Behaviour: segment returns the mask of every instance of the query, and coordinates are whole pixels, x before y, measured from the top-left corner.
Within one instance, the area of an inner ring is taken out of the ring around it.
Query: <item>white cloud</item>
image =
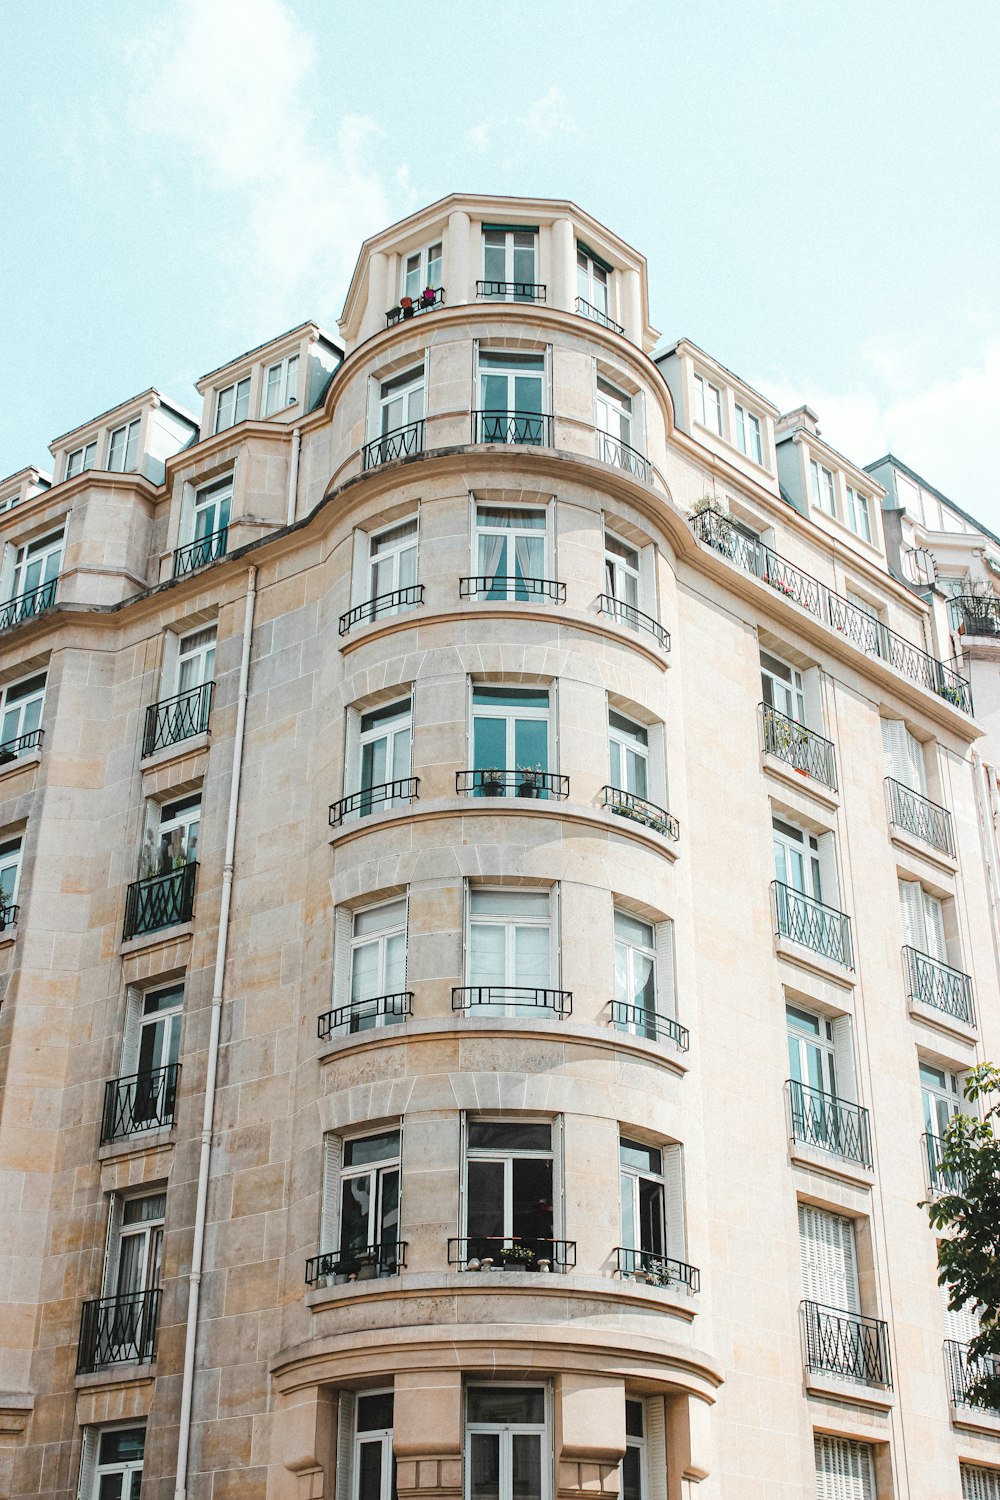
[[[466,133],[466,140],[469,145],[478,150],[484,150],[488,147],[492,128],[492,122],[487,120],[469,129]]]
[[[578,135],[579,131],[575,121],[568,108],[564,95],[557,85],[553,85],[547,93],[531,104],[520,123],[532,135],[541,140],[549,140],[558,135]]]

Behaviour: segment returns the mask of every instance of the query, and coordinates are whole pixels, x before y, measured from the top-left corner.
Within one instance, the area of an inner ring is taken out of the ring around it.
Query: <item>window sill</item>
[[[925,843],[895,825],[889,824],[889,836],[893,845],[951,875],[958,874],[958,860],[931,845]]]
[[[789,1143],[789,1158],[794,1165],[821,1172],[867,1190],[873,1186],[875,1181],[874,1170],[838,1155],[793,1139]]]
[[[190,941],[193,935],[194,925],[193,920],[187,921],[119,941],[118,953],[124,958],[138,952],[182,941]]]
[[[151,771],[188,755],[208,750],[210,743],[210,733],[206,732],[183,739],[141,758],[139,766],[141,772]]]
[[[857,983],[855,972],[807,948],[780,937],[775,937],[775,949],[777,956],[839,985],[853,989]]]
[[[156,1373],[156,1364],[155,1360],[142,1363],[122,1363],[89,1373],[76,1375],[74,1379],[74,1389],[83,1390],[106,1386],[120,1386],[130,1384],[141,1384],[154,1380]]]
[[[13,946],[16,941],[18,933],[18,925],[16,922],[0,930],[0,948]]]
[[[957,1428],[976,1430],[1000,1437],[1000,1413],[992,1409],[978,1408],[966,1405],[952,1405],[951,1414],[952,1425]]]
[[[840,794],[816,779],[799,772],[779,758],[767,752],[762,752],[761,763],[763,771],[785,785],[818,801],[831,810],[838,810],[842,804]]]
[[[946,1033],[950,1037],[958,1040],[971,1048],[975,1047],[979,1038],[978,1027],[964,1022],[944,1011],[908,996],[908,1010],[911,1018]]]
[[[805,1387],[808,1394],[831,1398],[837,1401],[885,1412],[896,1406],[895,1393],[889,1389],[857,1383],[829,1373],[807,1369],[805,1371]]]
[[[0,780],[5,780],[20,771],[31,769],[40,763],[42,756],[42,749],[36,749],[17,756],[14,760],[0,764]]]
[[[98,1162],[118,1161],[132,1157],[144,1156],[152,1150],[172,1149],[175,1141],[175,1124],[154,1130],[138,1131],[129,1136],[110,1141],[99,1147]]]

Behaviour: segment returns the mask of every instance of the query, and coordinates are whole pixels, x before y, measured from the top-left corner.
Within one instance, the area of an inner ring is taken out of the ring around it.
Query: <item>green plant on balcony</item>
[[[531,1269],[536,1261],[536,1253],[528,1246],[519,1244],[505,1247],[499,1251],[498,1258],[508,1268],[519,1269]]]
[[[947,701],[963,710],[966,706],[964,694],[960,688],[956,686],[948,684],[944,684],[937,689],[939,695]]]

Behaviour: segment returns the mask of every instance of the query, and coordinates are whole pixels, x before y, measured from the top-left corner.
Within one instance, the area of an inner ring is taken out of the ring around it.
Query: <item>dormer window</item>
[[[847,486],[847,508],[849,525],[853,531],[869,543],[873,540],[869,497],[858,491],[851,486]]]
[[[735,407],[737,443],[740,451],[759,465],[763,464],[761,429],[760,419],[738,402]]]
[[[248,412],[251,380],[248,376],[218,391],[216,399],[216,414],[213,432],[217,433],[246,419]]]
[[[721,436],[722,430],[722,402],[720,389],[700,374],[695,373],[694,378],[695,420],[713,432]]]
[[[264,417],[269,416],[290,405],[295,404],[298,398],[298,374],[299,358],[298,354],[293,354],[267,368],[265,376]],[[246,381],[239,384],[248,386],[250,382]]]
[[[832,472],[813,458],[810,463],[813,503],[832,517],[836,515],[834,480]]]
[[[435,289],[440,288],[442,276],[442,242],[438,241],[420,250],[407,255],[404,260],[402,295],[414,299],[428,287]]]
[[[86,470],[93,468],[96,460],[96,452],[97,444],[95,440],[69,453],[66,458],[65,479],[69,479]]]
[[[133,470],[136,465],[141,420],[137,418],[111,432],[108,451],[107,470],[114,472],[124,472]]]
[[[609,292],[610,268],[583,245],[578,243],[577,250],[577,278],[579,298],[587,304],[587,310],[605,317],[609,314]]]

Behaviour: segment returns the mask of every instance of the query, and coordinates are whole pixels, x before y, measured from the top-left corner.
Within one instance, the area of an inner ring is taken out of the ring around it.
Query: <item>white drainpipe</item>
[[[292,434],[292,445],[291,449],[286,519],[289,526],[293,524],[295,520],[297,505],[297,486],[301,440],[301,432],[297,426]]]
[[[195,1219],[190,1272],[176,1471],[175,1500],[183,1500],[187,1493],[187,1477],[197,1331],[210,1168],[224,982],[228,940],[240,782],[243,756],[250,658],[256,593],[256,567],[249,567],[248,576],[230,796],[227,825],[221,906],[216,952],[213,995]]]

